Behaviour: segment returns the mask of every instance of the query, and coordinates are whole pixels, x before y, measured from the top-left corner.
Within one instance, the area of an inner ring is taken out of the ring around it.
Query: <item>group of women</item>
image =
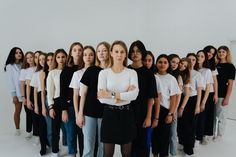
[[[131,43],[129,50],[123,41],[114,41],[111,45],[106,42],[102,42],[97,45],[96,50],[91,46],[84,46],[78,42],[71,44],[68,55],[64,49],[59,49],[52,53],[45,53],[40,51],[24,53],[19,47],[12,48],[6,61],[5,68],[9,78],[12,99],[15,106],[14,120],[16,129],[16,135],[20,135],[20,115],[23,104],[26,114],[26,139],[30,139],[32,135],[38,138],[41,146],[40,155],[44,156],[47,152],[47,146],[51,147],[53,157],[59,156],[60,128],[63,133],[63,144],[68,145],[68,155],[75,157],[79,147],[79,155],[85,157],[110,157],[114,155],[115,144],[121,145],[121,153],[123,157],[150,157],[150,146],[153,157],[177,156],[177,146],[184,151],[185,156],[193,156],[195,147],[201,144],[207,144],[212,136],[216,141],[223,136],[226,122],[225,114],[229,101],[235,77],[235,68],[231,60],[231,52],[227,46],[221,46],[217,49],[212,46],[207,46],[196,53],[189,53],[182,59],[176,54],[160,54],[155,61],[154,55],[146,49],[143,43],[138,40]],[[128,59],[132,60],[131,64],[127,65]]]

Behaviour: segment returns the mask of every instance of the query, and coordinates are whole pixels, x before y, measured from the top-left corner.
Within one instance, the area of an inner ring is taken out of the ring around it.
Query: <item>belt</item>
[[[106,105],[105,107],[109,109],[116,110],[131,110],[131,106],[129,105],[116,106],[112,105]]]

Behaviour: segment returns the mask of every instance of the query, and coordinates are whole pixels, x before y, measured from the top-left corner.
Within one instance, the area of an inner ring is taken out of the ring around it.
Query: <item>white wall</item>
[[[188,52],[195,52],[206,45],[211,44],[217,47],[224,44],[229,46],[229,40],[236,40],[236,35],[235,31],[236,25],[236,12],[235,8],[236,4],[235,0],[161,0],[151,0],[147,1],[135,0],[121,0],[117,1],[113,0],[102,0],[98,1],[86,0],[87,1],[73,0],[68,1],[62,0],[42,0],[38,1],[26,0],[17,1],[13,0],[0,0],[0,56],[0,64],[2,68],[10,49],[14,46],[19,46],[25,51],[32,50],[53,51],[58,48],[64,48],[68,50],[70,44],[75,41],[81,41],[84,45],[89,44],[95,46],[99,42],[105,40],[111,42],[118,39],[124,40],[129,45],[134,40],[139,39],[143,41],[148,49],[153,51],[156,55],[159,53],[179,53],[182,57]],[[9,93],[5,83],[6,79],[4,72],[0,70],[0,131],[2,127],[4,116],[11,121],[3,127],[12,127],[12,115],[9,113],[12,112]]]

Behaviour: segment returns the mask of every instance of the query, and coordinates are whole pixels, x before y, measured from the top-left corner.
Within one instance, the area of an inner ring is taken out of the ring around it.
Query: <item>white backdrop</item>
[[[221,45],[229,45],[230,41],[235,40],[236,36],[235,30],[236,26],[236,12],[235,8],[236,4],[236,0],[174,0],[150,0],[146,1],[138,0],[104,0],[96,1],[88,0],[84,1],[80,0],[72,0],[68,1],[62,0],[23,0],[19,1],[13,0],[0,0],[0,70],[0,130],[8,130],[8,128],[13,128],[12,115],[13,109],[10,97],[6,83],[6,77],[3,71],[3,67],[7,56],[10,50],[14,46],[19,46],[25,51],[32,50],[30,51],[40,50],[48,52],[53,51],[58,48],[63,48],[67,50],[72,42],[79,41],[85,45],[89,44],[95,46],[99,42],[104,40],[110,42],[119,39],[124,40],[129,47],[131,42],[138,39],[143,41],[147,49],[155,53],[156,57],[160,53],[179,53],[182,57],[188,52],[195,52],[207,45],[211,44],[217,47]],[[231,102],[233,106],[234,98]]]

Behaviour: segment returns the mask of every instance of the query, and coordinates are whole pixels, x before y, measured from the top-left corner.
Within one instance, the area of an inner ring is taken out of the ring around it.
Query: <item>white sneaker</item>
[[[58,153],[53,153],[52,152],[51,157],[59,157]]]
[[[15,136],[20,136],[21,132],[20,133],[20,129],[16,129],[15,134]]]
[[[194,146],[195,149],[199,148],[200,142],[199,140],[196,140]]]
[[[33,144],[34,146],[38,146],[40,142],[38,135],[37,137],[36,135],[35,140]]]
[[[203,137],[202,141],[201,142],[202,145],[208,145],[209,141],[207,137]]]
[[[184,147],[182,146],[184,145],[178,144],[177,148],[178,146],[178,150],[183,150]]]
[[[26,138],[26,140],[30,140],[32,136],[32,133],[30,132],[26,132],[25,140]]]
[[[222,136],[218,136],[220,135],[216,136],[213,138],[214,143],[215,142],[218,142],[222,140]]]

